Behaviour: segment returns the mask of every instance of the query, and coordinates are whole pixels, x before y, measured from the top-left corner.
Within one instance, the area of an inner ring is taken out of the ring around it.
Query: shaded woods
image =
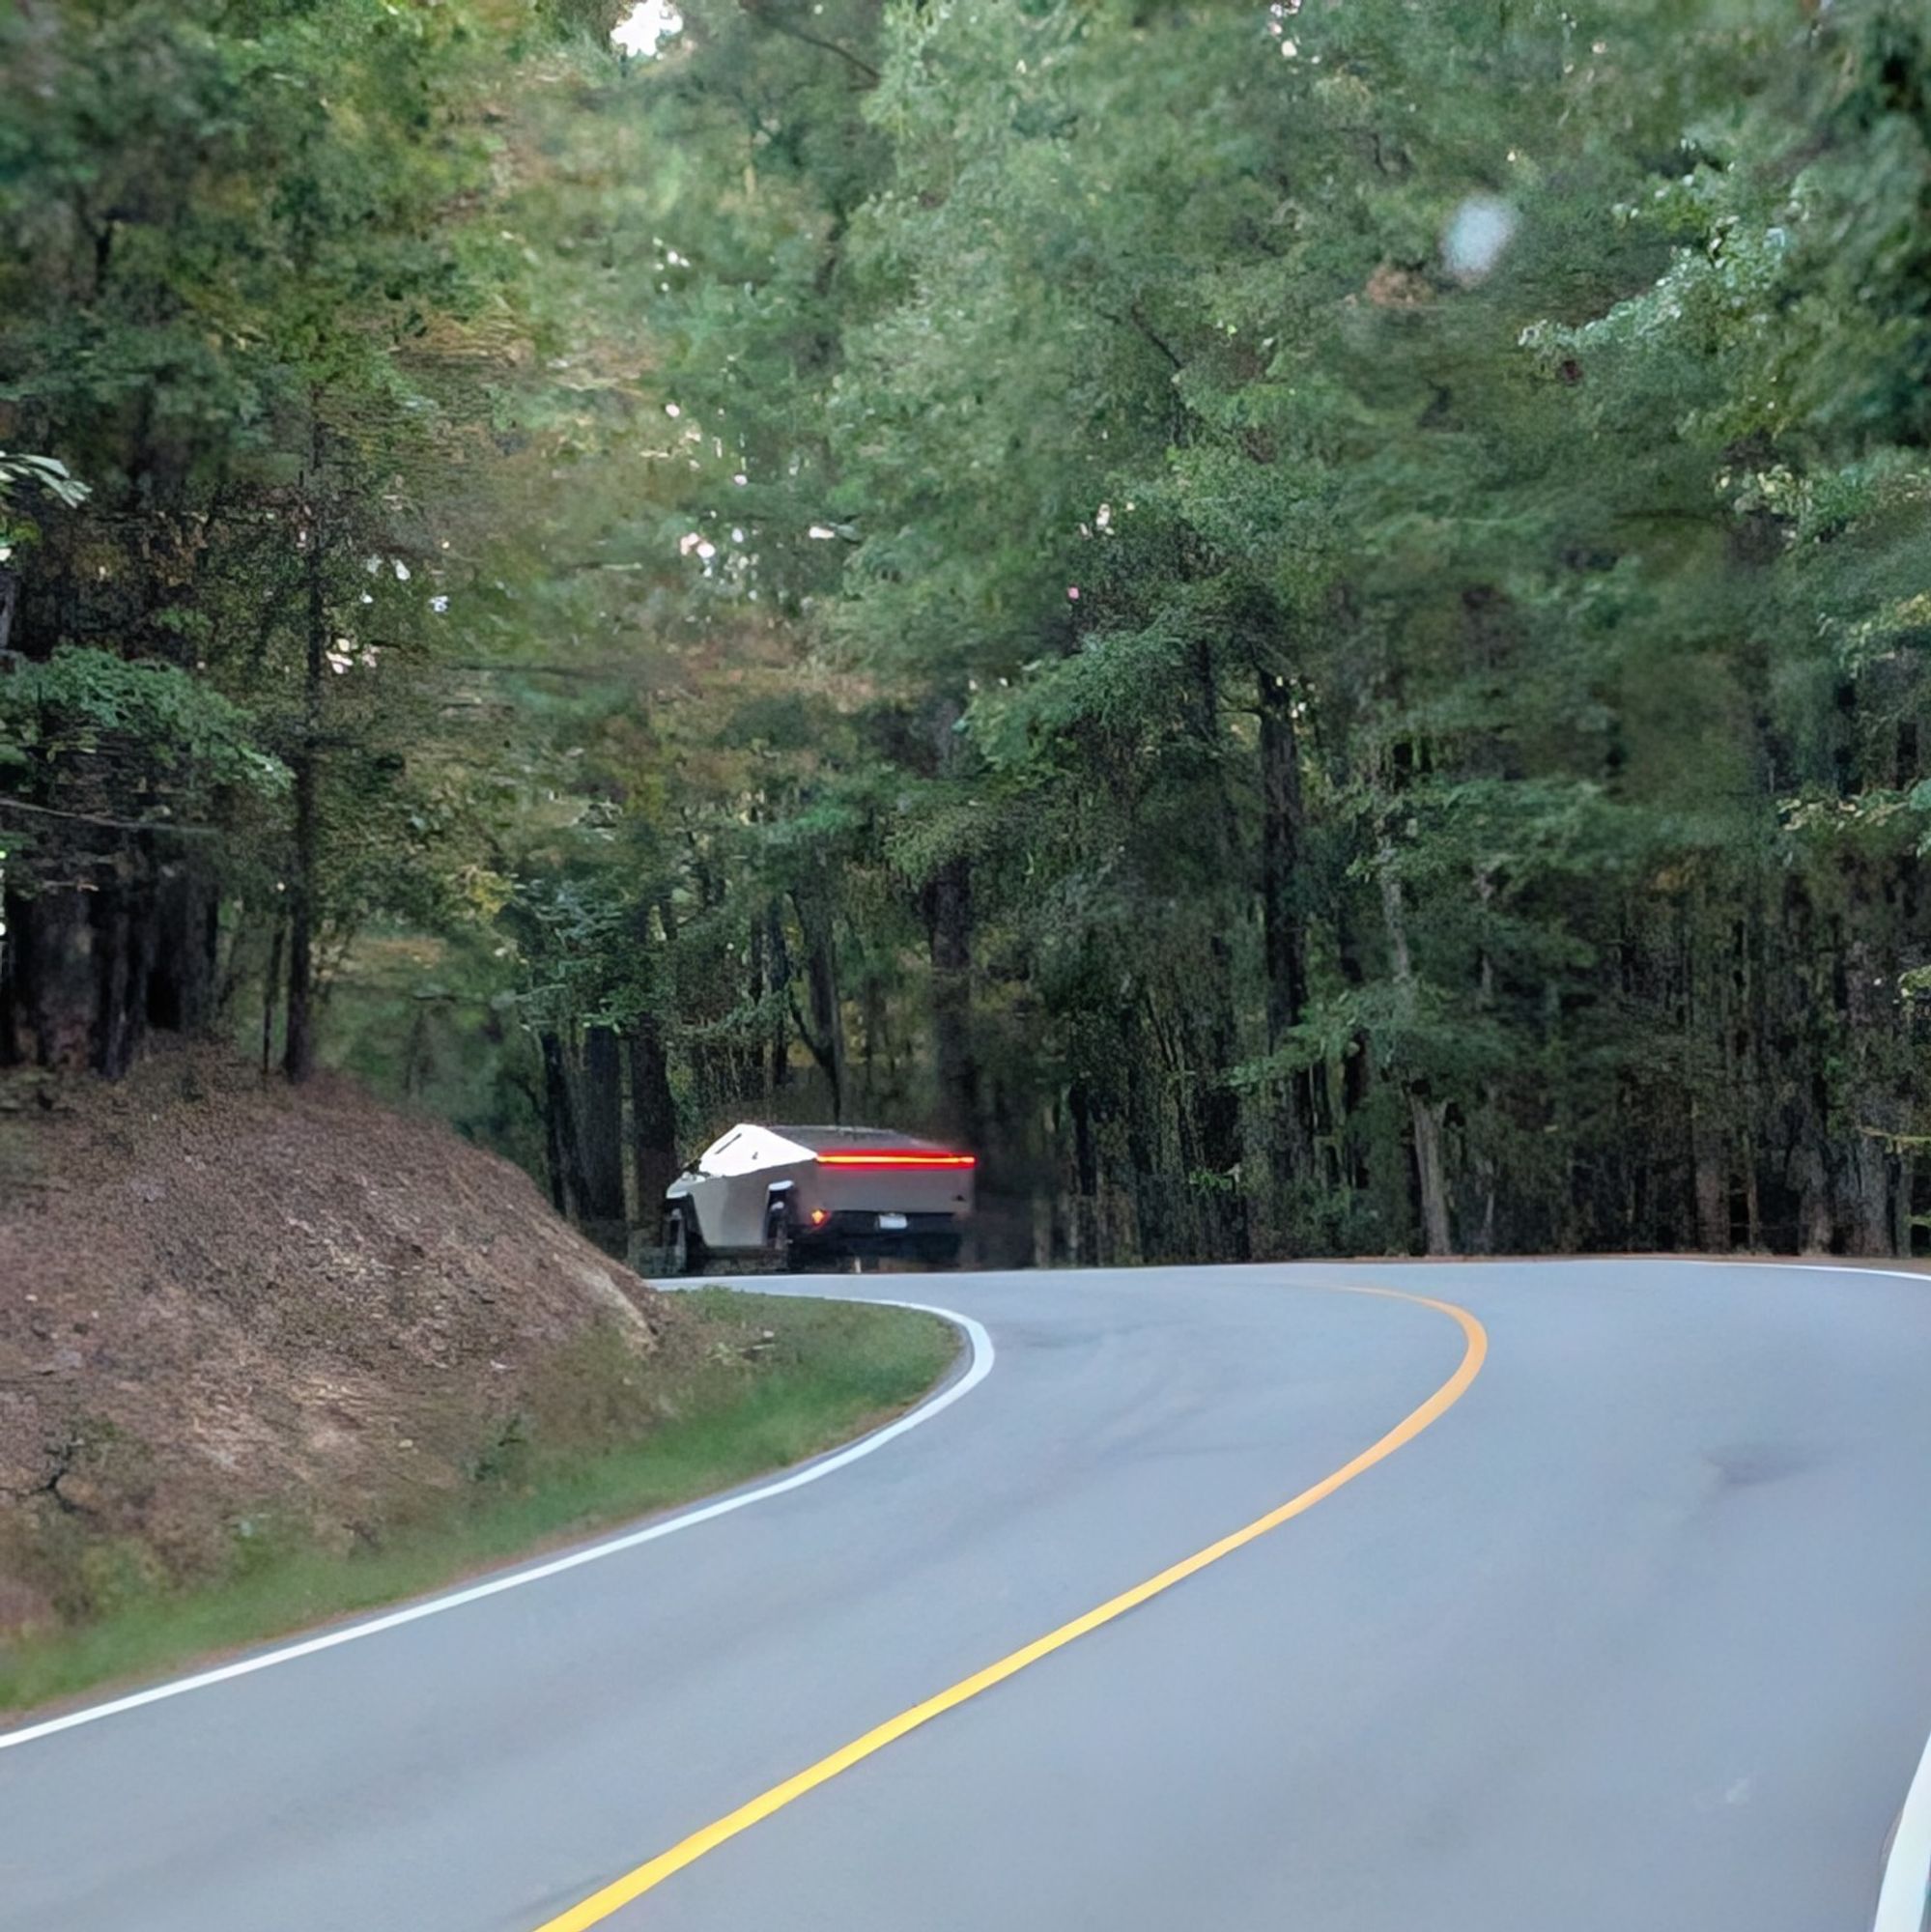
[[[7,853],[0,1058],[122,1072],[149,1029],[226,1031],[294,1077],[333,1057],[523,1158],[599,1239],[643,1230],[677,1157],[734,1117],[869,1119],[961,1136],[983,1152],[989,1260],[1641,1248],[1910,1252],[1927,1213],[1925,659],[1931,625],[1931,50],[1914,7],[1729,0],[1587,7],[991,0],[967,10],[827,0],[801,36],[783,8],[691,0],[681,32],[619,54],[597,6],[258,4],[91,11],[32,0],[0,30],[0,830]]]

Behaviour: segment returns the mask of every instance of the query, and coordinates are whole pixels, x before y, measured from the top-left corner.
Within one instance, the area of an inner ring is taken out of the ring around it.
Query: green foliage
[[[659,1050],[686,1140],[735,1115],[882,1114],[983,1144],[989,1197],[1049,1196],[1050,1246],[1086,1255],[1295,1252],[1319,1244],[1892,1243],[1918,1212],[1925,836],[1931,50],[1910,8],[1859,0],[1795,17],[1783,0],[1255,7],[1053,0],[789,9],[697,0],[654,59],[615,60],[604,6],[401,8],[345,0],[314,10],[136,9],[3,28],[13,119],[0,158],[0,435],[74,466],[93,497],[36,487],[16,630],[37,665],[75,645],[221,696],[257,754],[317,777],[315,884],[334,937],[423,927],[459,958],[472,1015],[514,1011],[568,1063],[544,1091],[554,1136],[592,1029]],[[293,842],[258,785],[227,806],[228,879],[267,949]],[[391,987],[357,1010],[355,1064],[381,1064],[376,1014],[421,1034]],[[145,817],[166,785],[134,763],[99,815]],[[167,773],[185,728],[144,714],[122,735]]]
[[[90,494],[88,487],[71,474],[64,463],[51,457],[13,454],[0,449],[0,568],[7,566],[18,551],[39,537],[39,526],[13,507],[18,499],[43,493],[63,507],[77,508]]]
[[[160,815],[191,809],[216,787],[233,785],[271,797],[286,791],[290,775],[281,761],[258,748],[248,716],[232,701],[172,665],[133,662],[101,650],[64,645],[43,663],[29,664],[0,681],[0,756],[11,749],[19,763],[34,763],[56,785],[74,762],[99,759],[120,742],[138,746],[144,788],[157,794]]]

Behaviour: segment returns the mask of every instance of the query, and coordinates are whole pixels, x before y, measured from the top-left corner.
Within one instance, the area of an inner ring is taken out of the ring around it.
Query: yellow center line
[[[1336,1290],[1408,1302],[1448,1316],[1462,1327],[1466,1346],[1455,1374],[1391,1430],[1342,1467],[1262,1517],[884,1722],[677,1843],[536,1928],[534,1932],[585,1932],[722,1844],[901,1738],[1176,1585],[1305,1512],[1415,1438],[1461,1399],[1481,1370],[1488,1349],[1486,1330],[1475,1316],[1455,1304],[1387,1289],[1353,1287]]]

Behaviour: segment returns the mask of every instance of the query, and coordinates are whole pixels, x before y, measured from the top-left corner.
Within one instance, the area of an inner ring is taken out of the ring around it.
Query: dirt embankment
[[[389,1112],[346,1082],[323,1077],[297,1094],[211,1050],[161,1053],[119,1086],[14,1076],[0,1087],[0,1635],[93,1616],[156,1584],[217,1576],[247,1559],[250,1546],[298,1538],[346,1549],[380,1539],[481,1473],[537,1419],[551,1436],[646,1425],[662,1372],[706,1344],[693,1316],[618,1266],[553,1217],[525,1175],[432,1122]]]

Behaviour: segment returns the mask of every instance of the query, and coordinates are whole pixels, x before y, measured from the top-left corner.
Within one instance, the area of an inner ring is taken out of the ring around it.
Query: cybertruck
[[[974,1204],[975,1156],[904,1134],[877,1128],[765,1126],[741,1122],[713,1143],[666,1192],[664,1231],[666,1267],[677,1275],[699,1271],[713,1260],[754,1261],[787,1271],[868,1259],[905,1259],[935,1266],[955,1264]]]

